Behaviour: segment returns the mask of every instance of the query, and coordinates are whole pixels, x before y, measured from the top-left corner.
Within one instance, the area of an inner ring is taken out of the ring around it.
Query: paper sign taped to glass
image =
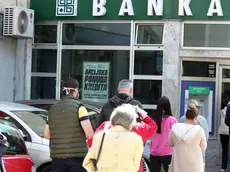
[[[109,79],[109,75],[110,63],[108,62],[84,62],[83,65],[83,77],[82,96],[82,100],[85,100],[93,102],[104,103],[108,101],[108,97]]]

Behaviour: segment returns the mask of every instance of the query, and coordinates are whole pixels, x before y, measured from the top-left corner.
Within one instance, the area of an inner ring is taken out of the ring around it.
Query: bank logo
[[[77,1],[79,0],[56,0],[57,7],[56,8],[56,16],[77,16]]]

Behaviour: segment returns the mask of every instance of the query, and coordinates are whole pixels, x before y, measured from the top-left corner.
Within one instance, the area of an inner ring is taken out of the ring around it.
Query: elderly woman
[[[105,131],[104,141],[102,145],[101,153],[97,164],[98,172],[136,172],[139,170],[141,157],[143,152],[143,142],[140,136],[130,131],[135,124],[137,115],[133,106],[127,104],[120,106],[114,110],[112,114],[110,120],[113,127]],[[94,137],[92,145],[83,163],[83,167],[89,172],[95,172],[94,166],[92,160],[93,159],[97,159],[98,153],[101,145],[102,137],[104,132],[98,132]]]

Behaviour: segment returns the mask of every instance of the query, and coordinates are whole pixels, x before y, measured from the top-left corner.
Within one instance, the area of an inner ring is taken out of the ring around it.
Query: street
[[[210,167],[206,168],[205,172],[220,172],[220,168],[221,170],[220,166],[216,166],[214,167]]]

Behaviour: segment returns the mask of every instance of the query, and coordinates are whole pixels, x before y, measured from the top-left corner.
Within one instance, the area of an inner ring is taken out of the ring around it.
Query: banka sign
[[[82,7],[78,7],[78,0],[56,0],[57,7],[56,8],[56,16],[77,16],[78,11],[77,9]],[[149,16],[163,16],[164,14],[164,4],[166,0],[147,0],[147,6],[141,6],[138,8],[142,8],[146,9],[146,15]],[[108,10],[107,7],[107,2],[110,1],[116,1],[114,0],[92,0],[92,4],[90,4],[88,9],[84,9],[88,11],[90,7],[92,7],[91,12],[92,10],[92,16],[96,16],[97,17],[106,15]],[[117,15],[120,16],[135,16],[135,11],[134,7],[135,3],[138,0],[122,0]],[[193,16],[193,13],[191,8],[190,5],[194,0],[177,0],[178,2],[178,16]],[[221,0],[210,0],[210,3],[207,12],[207,16],[222,16],[224,15],[222,7]],[[201,7],[196,7],[199,8],[203,8]],[[197,1],[201,1],[203,0],[199,0]]]

